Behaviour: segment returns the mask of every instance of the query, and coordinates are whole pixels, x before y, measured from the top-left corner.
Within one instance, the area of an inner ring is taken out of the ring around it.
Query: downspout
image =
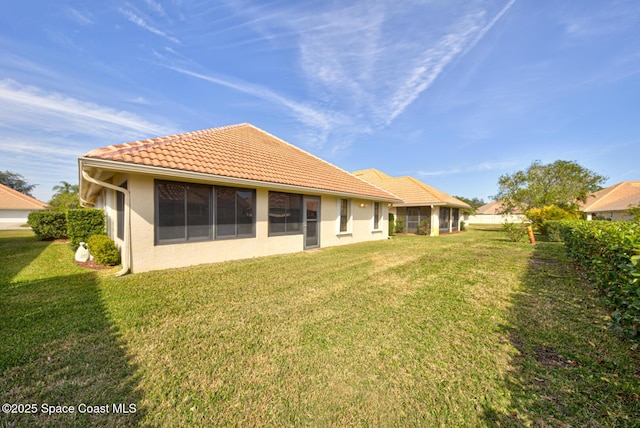
[[[128,189],[125,189],[106,182],[100,181],[90,176],[86,171],[82,170],[82,177],[89,182],[120,192],[124,194],[124,206],[125,210],[124,215],[124,241],[122,259],[122,269],[114,275],[117,277],[122,276],[128,273],[130,269],[131,240],[130,221],[130,193]]]

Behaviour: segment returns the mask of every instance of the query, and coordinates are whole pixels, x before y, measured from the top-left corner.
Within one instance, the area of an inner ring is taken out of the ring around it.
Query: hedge
[[[633,341],[636,348],[640,345],[640,222],[578,221],[559,221],[552,225],[547,224],[547,229],[561,234],[568,255],[577,265],[589,281],[595,285],[602,292],[605,302],[611,307],[611,327]]]
[[[572,221],[545,220],[543,223],[541,232],[546,235],[549,240],[553,242],[563,242],[562,234],[565,226],[563,225],[566,223],[570,224],[574,222]]]
[[[105,220],[104,211],[97,209],[72,209],[67,211],[66,217],[67,219],[67,227],[68,235],[73,251],[76,251],[80,242],[87,242],[89,238],[94,235],[105,235]]]
[[[40,240],[45,240],[62,239],[67,238],[67,226],[65,214],[64,212],[45,211],[33,211],[28,216],[27,222]]]

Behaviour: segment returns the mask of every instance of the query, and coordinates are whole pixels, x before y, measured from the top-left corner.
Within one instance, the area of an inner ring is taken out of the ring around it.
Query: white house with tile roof
[[[596,192],[588,196],[586,203],[582,204],[580,209],[587,214],[587,219],[590,220],[596,216],[611,220],[631,220],[632,218],[628,212],[629,206],[638,206],[640,203],[640,179],[633,181],[624,181]]]
[[[241,124],[111,146],[94,150],[79,158],[80,196],[82,205],[105,209],[108,233],[121,249],[124,274],[127,270],[138,272],[222,261],[296,252],[304,250],[374,240],[382,240],[388,237],[387,215],[389,204],[400,201],[398,197],[270,134],[249,124]]]
[[[526,221],[526,217],[521,211],[517,210],[509,214],[503,214],[503,209],[502,202],[498,200],[490,202],[480,207],[478,207],[474,215],[469,215],[466,221],[470,224],[502,224],[506,222],[513,223],[521,223]]]
[[[391,211],[396,217],[403,219],[403,232],[416,233],[419,225],[423,222],[427,227],[426,233],[433,236],[443,233],[451,233],[459,230],[461,218],[460,213],[460,208],[471,208],[468,204],[410,176],[392,177],[376,169],[368,169],[353,172],[353,174],[373,184],[398,196],[402,201],[392,203]]]
[[[0,226],[6,226],[11,225],[17,227],[26,223],[29,214],[34,211],[45,210],[50,208],[48,205],[30,196],[24,194],[2,184],[0,184]]]

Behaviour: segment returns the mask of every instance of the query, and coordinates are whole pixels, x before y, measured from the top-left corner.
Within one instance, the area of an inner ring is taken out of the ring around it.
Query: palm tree
[[[65,181],[60,181],[61,185],[57,185],[53,186],[52,191],[53,189],[56,193],[57,194],[69,194],[78,193],[78,185],[73,185]]]

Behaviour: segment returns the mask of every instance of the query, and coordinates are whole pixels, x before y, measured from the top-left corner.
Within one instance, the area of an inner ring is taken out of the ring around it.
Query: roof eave
[[[79,166],[79,171],[86,167],[103,169],[115,172],[125,172],[157,176],[174,179],[181,179],[228,184],[251,187],[266,187],[272,189],[319,194],[323,194],[353,198],[365,199],[393,203],[401,200],[390,197],[386,198],[377,196],[354,193],[329,190],[310,187],[239,178],[189,171],[146,165],[135,164],[126,162],[84,157],[78,158]],[[83,195],[81,191],[81,197],[88,196],[84,199],[88,200],[91,195]],[[80,181],[82,190],[82,183],[83,181],[81,177]]]

